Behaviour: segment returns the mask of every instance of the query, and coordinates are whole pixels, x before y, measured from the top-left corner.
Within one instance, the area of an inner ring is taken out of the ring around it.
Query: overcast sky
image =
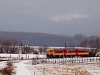
[[[30,32],[38,32],[45,33],[56,34],[67,35],[84,34],[88,36],[93,35],[99,35],[100,37],[100,4],[100,0],[0,0],[0,31],[13,31]]]

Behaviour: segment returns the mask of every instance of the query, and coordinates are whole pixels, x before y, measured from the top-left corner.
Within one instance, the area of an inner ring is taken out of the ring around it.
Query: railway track
[[[40,58],[36,59],[35,60],[36,61],[37,61],[41,63],[55,64],[66,64],[70,63],[68,64],[73,63],[83,63],[87,62],[85,63],[90,62],[100,62],[100,57],[75,57],[71,58],[44,58],[38,59]],[[33,61],[34,61],[34,60],[33,60]]]

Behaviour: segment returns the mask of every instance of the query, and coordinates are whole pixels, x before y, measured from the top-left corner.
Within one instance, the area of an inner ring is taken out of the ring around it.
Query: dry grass
[[[14,72],[13,64],[11,62],[7,62],[6,66],[7,64],[7,66],[1,69],[0,72],[1,75],[12,75],[16,72]]]
[[[100,62],[99,63],[98,61],[97,66],[100,67]]]
[[[38,71],[43,72],[44,70],[45,74],[46,75],[46,74],[57,75],[90,75],[90,73],[86,71],[84,71],[79,68],[71,68],[65,67],[55,66],[49,67],[51,66],[42,67],[44,66],[38,66],[36,67],[35,65],[35,70],[37,68]]]

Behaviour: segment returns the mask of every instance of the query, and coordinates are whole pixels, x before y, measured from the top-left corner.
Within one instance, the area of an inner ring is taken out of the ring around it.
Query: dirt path
[[[16,70],[16,75],[32,75],[32,73],[25,67],[28,65],[24,64],[24,61],[22,61],[20,62],[15,64],[16,67],[18,67],[14,70]]]

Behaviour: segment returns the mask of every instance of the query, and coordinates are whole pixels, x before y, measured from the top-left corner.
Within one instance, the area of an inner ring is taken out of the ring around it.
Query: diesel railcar
[[[67,48],[47,48],[46,50],[46,54],[47,58],[58,57],[67,57],[80,56],[89,56],[89,49],[87,48],[81,47],[83,48],[76,47],[78,48],[74,47],[71,47]]]

